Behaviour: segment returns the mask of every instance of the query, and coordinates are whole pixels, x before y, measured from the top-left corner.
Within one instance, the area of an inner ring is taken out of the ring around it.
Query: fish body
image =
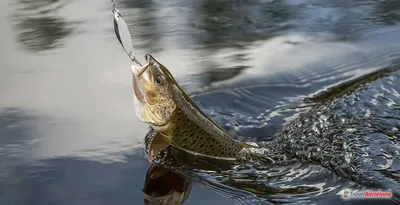
[[[228,158],[236,158],[238,154],[243,147],[241,143],[235,140],[226,133],[218,129],[219,128],[212,124],[202,124],[203,120],[208,120],[201,117],[194,119],[192,118],[196,116],[191,116],[191,114],[187,114],[184,110],[177,109],[171,119],[172,124],[170,128],[165,134],[171,137],[171,144],[175,146],[188,152],[192,152],[194,154],[199,154],[206,155],[211,157]]]
[[[251,145],[233,139],[231,135],[224,130],[197,107],[177,83],[167,68],[155,60],[150,54],[146,55],[147,64],[141,67],[132,66],[134,95],[134,106],[136,115],[141,121],[149,124],[156,132],[152,142],[149,148],[149,154],[148,158],[151,162],[153,157],[167,146],[171,145],[183,150],[192,154],[202,155],[215,158],[231,159],[235,159],[241,155],[241,151],[245,148],[251,147]]]

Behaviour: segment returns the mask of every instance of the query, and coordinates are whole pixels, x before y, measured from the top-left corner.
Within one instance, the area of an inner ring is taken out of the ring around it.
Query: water
[[[266,204],[270,203],[309,204],[346,204],[377,203],[373,200],[341,200],[340,190],[362,186],[344,177],[339,177],[327,169],[331,165],[318,156],[347,156],[333,160],[332,166],[344,160],[357,165],[361,176],[371,176],[383,187],[398,191],[400,170],[399,71],[385,72],[386,68],[395,68],[400,65],[400,3],[394,0],[378,1],[313,1],[309,0],[295,1],[161,1],[120,0],[116,4],[130,27],[136,56],[150,53],[169,68],[178,81],[204,111],[239,139],[253,141],[267,141],[279,136],[285,125],[289,131],[284,134],[295,141],[288,146],[302,159],[312,158],[316,163],[299,162],[280,166],[237,167],[234,172],[189,172],[190,180],[174,178],[174,182],[157,182],[167,188],[179,189],[191,187],[184,204]],[[129,61],[114,35],[110,1],[65,1],[61,0],[13,1],[7,0],[0,3],[1,46],[0,56],[0,202],[5,205],[12,204],[144,204],[143,188],[149,164],[146,160],[143,145],[143,138],[147,131],[147,126],[139,122],[133,114],[131,79]],[[315,148],[337,142],[341,139],[347,143],[338,155],[328,148],[320,155],[308,156],[313,146],[310,141],[318,144]],[[342,85],[337,89],[312,97],[334,85]],[[370,72],[378,72],[378,77],[363,77]],[[362,79],[349,84],[342,84],[358,77]],[[150,180],[145,191],[152,191]],[[391,200],[378,203],[396,203]]]

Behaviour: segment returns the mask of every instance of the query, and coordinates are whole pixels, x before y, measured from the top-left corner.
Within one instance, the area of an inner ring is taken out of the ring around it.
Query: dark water
[[[133,114],[131,79],[128,59],[113,34],[110,1],[19,0],[15,1],[5,0],[0,3],[1,46],[0,57],[0,205],[83,204],[143,204],[145,198],[142,191],[166,194],[159,187],[175,189],[179,193],[191,189],[184,204],[369,204],[378,203],[376,200],[343,200],[340,193],[345,189],[364,188],[353,174],[342,178],[346,163],[356,167],[360,176],[369,178],[385,190],[390,189],[395,193],[400,193],[400,70],[400,2],[396,0],[314,1],[310,0],[264,1],[155,1],[125,0],[117,1],[117,6],[130,26],[136,56],[150,53],[170,69],[181,85],[204,111],[239,139],[251,141],[267,141],[280,136],[287,140],[285,146],[300,159],[286,166],[240,167],[230,172],[190,172],[190,181],[170,173],[164,181],[144,180],[150,164],[146,161],[143,145],[143,138],[147,131],[147,126],[139,122]],[[394,204],[399,203],[393,200],[379,200],[380,204]],[[328,149],[338,143],[342,149]],[[340,86],[329,90],[334,85]]]

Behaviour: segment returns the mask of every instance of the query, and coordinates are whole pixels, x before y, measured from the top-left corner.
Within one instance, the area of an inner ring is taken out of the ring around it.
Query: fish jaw
[[[143,66],[137,66],[133,65],[131,66],[131,70],[133,75],[132,79],[133,89],[133,105],[135,112],[136,117],[141,121],[146,123],[150,123],[149,122],[144,115],[145,115],[146,111],[146,107],[148,103],[146,97],[146,93],[145,89],[146,83],[150,80],[150,76],[149,69],[148,70],[149,64],[147,64]]]
[[[133,65],[132,64],[131,69],[133,76],[133,82],[134,96],[138,101],[142,103],[146,103],[145,96],[143,89],[138,81],[139,81],[139,76],[143,74],[146,70],[148,66],[148,64],[145,65],[141,67]],[[147,78],[147,75],[146,76]]]
[[[133,98],[133,105],[135,114],[138,119],[143,122],[147,122],[147,121],[143,116],[144,111],[147,102],[145,93],[140,82],[139,77],[140,76],[145,72],[148,65],[147,63],[146,65],[142,66],[143,67],[133,65],[131,66],[131,70],[133,75],[132,79],[133,83],[133,89],[134,93]]]
[[[132,78],[133,82],[133,91],[134,97],[133,101],[135,113],[138,119],[143,123],[147,123],[156,130],[163,130],[165,126],[169,123],[169,119],[176,108],[176,104],[172,98],[173,95],[170,86],[169,81],[161,70],[150,62],[149,62],[143,66],[130,65],[133,76]]]

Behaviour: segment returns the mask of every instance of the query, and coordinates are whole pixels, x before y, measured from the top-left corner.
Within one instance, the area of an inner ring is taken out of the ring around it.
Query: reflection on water
[[[202,83],[205,87],[208,86],[212,85],[213,83],[231,79],[239,75],[247,68],[250,68],[247,66],[241,66],[222,68],[218,68],[214,63],[210,62],[204,62],[204,65],[210,64],[212,65],[205,66],[204,69],[203,74],[201,78]]]
[[[378,76],[386,76],[383,72],[363,77],[364,79],[340,88],[341,92],[334,90],[330,95],[325,97],[325,102],[315,105],[310,111],[299,117],[283,129],[281,141],[278,143],[279,149],[287,149],[295,156],[303,160],[310,160],[332,170],[335,174],[349,178],[358,183],[371,187],[375,187],[390,189],[400,195],[400,186],[396,176],[386,173],[400,173],[400,152],[398,140],[400,136],[398,129],[400,121],[396,116],[400,115],[398,108],[400,104],[398,93],[400,89],[399,84],[394,84],[399,80],[398,66],[389,76],[383,77],[368,85],[361,84]]]
[[[399,25],[400,21],[400,2],[396,0],[381,0],[383,1],[378,1],[378,4],[376,8],[376,14],[378,18],[375,20],[379,23],[382,23],[386,25]]]
[[[140,39],[133,42],[133,46],[136,50],[136,48],[142,48],[151,53],[158,52],[162,52],[163,48],[161,40],[162,36],[164,32],[160,24],[161,18],[158,14],[160,9],[157,7],[160,6],[151,0],[122,0],[117,2],[117,7],[125,9],[134,9],[134,12],[122,12],[124,19],[127,23],[131,34],[133,39]]]
[[[173,34],[178,35],[183,39],[189,38],[190,45],[184,45],[196,48],[207,49],[211,51],[226,48],[243,48],[256,41],[269,39],[289,32],[300,31],[310,36],[320,36],[335,40],[356,39],[372,29],[384,24],[391,25],[398,25],[398,20],[399,3],[395,0],[372,1],[368,0],[358,1],[354,0],[346,1],[333,1],[329,0],[323,1],[270,1],[266,2],[262,0],[240,1],[229,1],[221,0],[217,1],[205,0],[183,3],[175,1],[157,4],[152,1],[135,0],[135,1],[122,0],[118,2],[121,7],[135,12],[127,12],[123,14],[131,26],[132,37],[138,39],[141,43],[137,42],[137,46],[148,47],[151,52],[158,52],[162,49],[160,39]],[[176,18],[175,13],[179,13],[179,18],[185,20],[175,25],[176,22],[169,22],[166,18]]]
[[[177,205],[181,204],[186,200],[189,195],[191,187],[191,183],[188,179],[183,176],[168,169],[154,164],[152,164],[148,171],[146,175],[145,182],[143,190],[144,196],[144,205],[166,205],[164,204],[173,205]]]
[[[380,203],[395,204],[399,203],[400,186],[398,175],[400,171],[399,127],[400,89],[399,84],[394,84],[400,76],[399,68],[390,68],[354,81],[340,88],[343,92],[330,91],[324,102],[318,104],[284,127],[282,134],[277,137],[273,148],[275,154],[284,153],[289,163],[281,165],[249,162],[245,164],[225,164],[221,161],[207,160],[199,156],[195,156],[170,148],[163,153],[159,162],[164,168],[149,171],[147,176],[165,176],[175,182],[165,181],[162,187],[170,187],[172,191],[152,200],[176,200],[165,204],[176,204],[186,198],[186,192],[182,190],[184,174],[177,174],[165,175],[172,171],[164,167],[170,167],[180,170],[184,169],[190,179],[214,191],[223,198],[236,204],[249,204],[291,203],[306,203],[317,202],[323,204],[327,197],[331,203],[340,203],[336,193],[348,188],[355,189],[391,190],[395,196],[390,199],[382,199]],[[374,204],[378,201],[353,200],[346,203],[354,204]],[[177,182],[181,186],[172,188]],[[290,157],[294,157],[296,161],[290,161]],[[335,178],[342,175],[342,179]],[[392,71],[388,77],[388,71]],[[378,104],[382,106],[372,106]]]
[[[30,160],[21,156],[27,155],[31,155],[32,148],[34,145],[34,139],[32,139],[32,134],[35,130],[31,123],[31,122],[35,120],[34,116],[30,115],[22,110],[17,108],[8,108],[4,109],[1,109],[0,118],[0,129],[1,127],[0,136],[0,182],[7,178],[12,172],[13,167]]]
[[[7,55],[0,62],[0,205],[86,204],[152,204],[162,201],[195,205],[212,204],[228,205],[233,204],[377,204],[375,200],[342,200],[339,193],[345,188],[363,188],[363,183],[353,176],[369,177],[381,187],[398,189],[399,185],[399,72],[389,72],[370,78],[365,74],[400,65],[399,1],[395,0],[301,0],[270,1],[266,0],[230,1],[223,0],[175,1],[117,0],[117,6],[127,22],[132,35],[135,56],[150,52],[168,67],[184,89],[188,88],[193,99],[209,116],[240,140],[267,141],[283,136],[285,157],[297,159],[286,164],[233,164],[207,161],[179,153],[176,164],[168,164],[168,169],[147,163],[141,142],[147,128],[134,117],[131,100],[132,91],[128,60],[112,32],[112,15],[109,1],[87,0],[81,1],[45,0],[0,1],[0,23],[5,33],[0,52]],[[61,52],[33,55],[17,50],[19,46],[32,53],[57,49]],[[85,35],[71,37],[76,30],[83,31]],[[380,200],[380,204],[396,204],[396,201]],[[343,83],[360,76],[359,81],[348,84]],[[338,84],[343,85],[331,90],[325,89]],[[83,20],[78,25],[69,19]],[[356,89],[352,89],[361,82],[366,83]],[[10,36],[18,41],[13,45]]]
[[[16,23],[14,27],[17,31],[17,41],[26,49],[34,52],[47,50],[59,47],[63,45],[63,39],[72,33],[73,29],[70,22],[58,16],[57,12],[67,3],[61,0],[37,0],[33,1],[19,0],[13,6],[15,6],[12,18]]]
[[[260,0],[242,1],[239,0],[229,1],[202,0],[194,2],[191,9],[192,11],[189,23],[192,28],[191,34],[195,40],[196,43],[200,44],[202,48],[213,49],[220,49],[226,47],[236,47],[240,48],[258,40],[265,40],[286,31],[287,25],[287,21],[294,17],[295,11],[283,1],[272,1],[268,3],[264,3]]]

